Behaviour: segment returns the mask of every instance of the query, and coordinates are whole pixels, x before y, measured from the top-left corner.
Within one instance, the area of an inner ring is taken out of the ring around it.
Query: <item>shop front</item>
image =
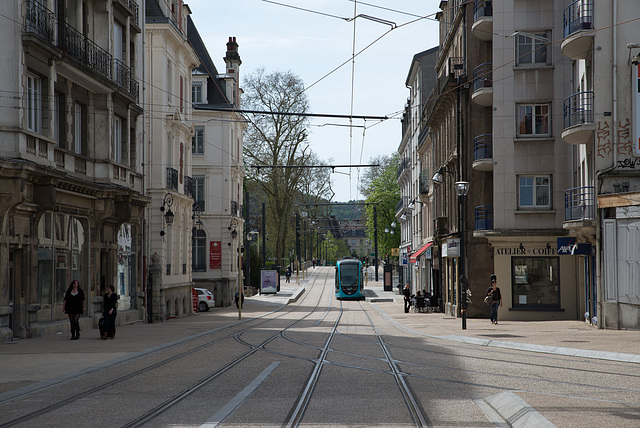
[[[573,320],[582,318],[578,314],[579,310],[580,288],[577,283],[578,279],[577,275],[578,265],[577,258],[558,254],[557,237],[513,237],[513,239],[497,240],[490,240],[494,253],[494,266],[503,299],[503,305],[499,311],[499,318],[505,320],[553,320],[564,319]]]

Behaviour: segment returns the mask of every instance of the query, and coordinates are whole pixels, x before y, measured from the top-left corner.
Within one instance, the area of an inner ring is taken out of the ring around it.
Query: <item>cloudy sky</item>
[[[371,157],[396,151],[401,139],[400,117],[410,92],[405,83],[413,55],[438,45],[438,25],[434,19],[440,1],[432,0],[368,0],[364,2],[349,0],[187,0],[194,21],[219,72],[224,69],[224,57],[229,36],[236,36],[242,61],[241,76],[262,67],[268,72],[291,70],[304,81],[312,113],[369,116],[388,116],[390,120],[353,120],[351,128],[348,119],[312,119],[310,146],[320,157],[334,165],[369,164]],[[332,184],[336,195],[333,201],[345,201],[362,197],[358,191],[359,170],[340,167],[332,177]],[[379,22],[363,17],[352,20],[354,15],[365,15],[388,22]],[[352,63],[351,59],[354,49],[354,36],[356,54],[361,51]]]

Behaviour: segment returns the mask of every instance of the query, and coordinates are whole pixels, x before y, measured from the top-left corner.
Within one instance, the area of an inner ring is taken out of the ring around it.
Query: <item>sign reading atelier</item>
[[[210,241],[210,269],[221,269],[221,241]]]

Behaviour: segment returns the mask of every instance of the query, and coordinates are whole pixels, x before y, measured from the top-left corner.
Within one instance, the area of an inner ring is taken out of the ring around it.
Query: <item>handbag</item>
[[[105,321],[104,317],[101,317],[98,322],[100,335],[102,335],[104,331],[104,327]]]
[[[492,296],[491,295],[487,295],[484,299],[484,303],[488,305],[490,305],[492,302],[492,298],[491,300]]]

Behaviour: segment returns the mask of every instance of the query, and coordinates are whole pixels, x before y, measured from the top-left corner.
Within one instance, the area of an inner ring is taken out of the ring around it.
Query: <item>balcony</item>
[[[492,63],[485,63],[476,67],[473,72],[473,86],[472,101],[481,106],[491,106],[493,101],[492,69]]]
[[[485,205],[483,206],[479,206],[475,208],[475,231],[488,231],[493,230],[493,209],[492,205]]]
[[[134,29],[140,32],[139,19],[139,6],[135,0],[113,0],[113,4],[119,7],[121,11],[131,16],[131,22],[134,26]]]
[[[186,176],[184,178],[184,192],[186,196],[193,197],[194,195],[194,181],[192,177]]]
[[[473,168],[480,171],[493,171],[494,161],[493,163],[492,142],[492,134],[482,134],[474,138],[474,157]]]
[[[105,50],[79,32],[67,23],[60,23],[59,31],[60,30],[58,45],[67,55],[77,61],[77,67],[83,69],[87,69],[107,79],[112,80],[112,56]]]
[[[230,215],[238,217],[238,202],[236,201],[230,201]]]
[[[49,10],[36,0],[26,0],[26,10],[24,32],[27,33],[31,33],[36,35],[46,42],[53,45],[55,42],[55,13]]]
[[[565,220],[563,226],[566,229],[581,229],[586,227],[595,228],[595,212],[596,206],[595,187],[591,186],[586,186],[569,189],[565,191]]]
[[[474,22],[472,26],[472,32],[479,39],[487,41],[492,40],[493,30],[493,17],[492,0],[474,0]]]
[[[403,172],[409,168],[409,160],[406,158],[402,158],[402,160],[401,160],[397,171],[397,175],[396,179],[399,180],[402,175]]]
[[[422,195],[427,195],[429,192],[431,182],[431,178],[429,174],[429,170],[425,169],[425,170],[421,171],[419,181],[419,193]]]
[[[591,91],[585,91],[571,95],[565,99],[563,105],[564,127],[562,134],[562,140],[570,144],[588,144],[593,138],[595,130],[594,111],[594,93]]]
[[[113,72],[114,82],[138,103],[139,101],[139,82],[135,79],[131,68],[121,61],[117,59],[113,59]]]
[[[177,191],[178,189],[178,171],[172,168],[166,168],[166,174],[167,172],[166,179],[166,188],[172,190]]]
[[[400,215],[408,206],[410,202],[410,198],[407,196],[403,196],[397,204],[396,207],[396,216]]]
[[[563,34],[564,38],[561,45],[561,49],[564,55],[574,60],[585,59],[590,55],[592,49],[595,32],[593,29],[593,0],[576,0],[564,9],[563,20]]]

